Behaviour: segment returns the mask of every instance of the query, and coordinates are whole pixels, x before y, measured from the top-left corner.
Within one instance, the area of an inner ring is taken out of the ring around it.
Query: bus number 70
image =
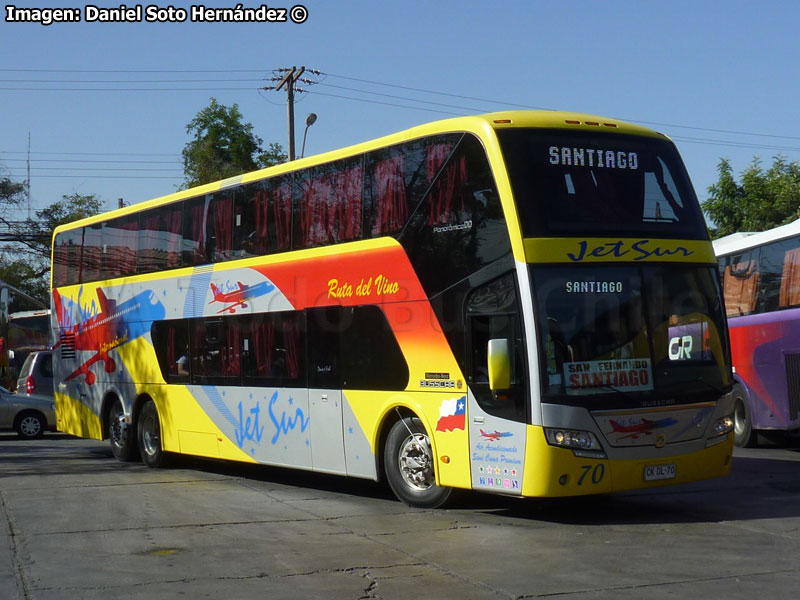
[[[599,484],[603,479],[605,471],[605,464],[600,463],[593,466],[591,465],[582,465],[581,468],[584,471],[578,480],[578,486],[583,485],[584,481],[591,471],[591,480],[592,484]]]

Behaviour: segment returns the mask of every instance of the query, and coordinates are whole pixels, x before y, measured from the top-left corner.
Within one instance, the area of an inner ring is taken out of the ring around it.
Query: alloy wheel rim
[[[425,435],[418,433],[408,436],[401,445],[398,455],[399,472],[408,486],[417,491],[425,491],[431,488],[435,483],[435,476],[433,466],[433,458],[429,438]]]
[[[41,429],[39,420],[34,417],[25,417],[20,424],[20,428],[24,435],[31,437],[37,436]]]

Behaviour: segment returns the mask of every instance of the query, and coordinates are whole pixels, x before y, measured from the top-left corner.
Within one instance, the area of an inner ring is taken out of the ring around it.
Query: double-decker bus
[[[730,331],[734,372],[735,444],[745,447],[757,445],[759,431],[768,436],[800,429],[800,220],[759,233],[737,233],[715,240],[713,245],[718,258]]]
[[[439,507],[456,487],[522,496],[571,496],[643,488],[721,476],[729,471],[733,445],[729,345],[714,254],[700,208],[675,145],[663,135],[624,122],[570,113],[520,111],[443,120],[358,145],[195,188],[60,227],[54,233],[52,293],[58,428],[78,436],[109,440],[116,457],[158,466],[172,452],[386,480],[399,498],[412,506]]]
[[[15,387],[19,370],[28,354],[32,351],[50,348],[50,315],[44,304],[40,301],[4,281],[0,280],[0,384],[10,390]]]

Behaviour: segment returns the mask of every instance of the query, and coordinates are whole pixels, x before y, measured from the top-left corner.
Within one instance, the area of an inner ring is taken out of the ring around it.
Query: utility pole
[[[29,131],[28,141],[27,164],[27,177],[25,186],[26,190],[27,202],[27,216],[30,221],[31,215],[31,179],[30,170],[31,136]]]
[[[278,82],[276,86],[269,86],[262,89],[267,90],[273,90],[280,91],[285,87],[287,94],[288,118],[288,158],[290,162],[296,159],[295,144],[295,135],[294,112],[295,93],[301,93],[306,91],[304,89],[296,87],[298,81],[311,85],[318,82],[308,78],[301,78],[304,73],[310,73],[319,76],[322,72],[312,69],[308,69],[304,66],[299,67],[293,66],[290,68],[282,68],[277,70],[276,75],[270,80]]]

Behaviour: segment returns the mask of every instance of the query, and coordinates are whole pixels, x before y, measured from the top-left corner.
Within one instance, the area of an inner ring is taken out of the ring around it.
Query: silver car
[[[52,351],[48,350],[31,352],[27,357],[20,371],[17,386],[17,393],[23,394],[52,396],[54,392],[53,374]]]
[[[27,439],[34,439],[42,436],[45,430],[55,430],[56,422],[54,398],[51,396],[18,394],[12,393],[0,386],[0,429],[14,429],[20,437]]]

